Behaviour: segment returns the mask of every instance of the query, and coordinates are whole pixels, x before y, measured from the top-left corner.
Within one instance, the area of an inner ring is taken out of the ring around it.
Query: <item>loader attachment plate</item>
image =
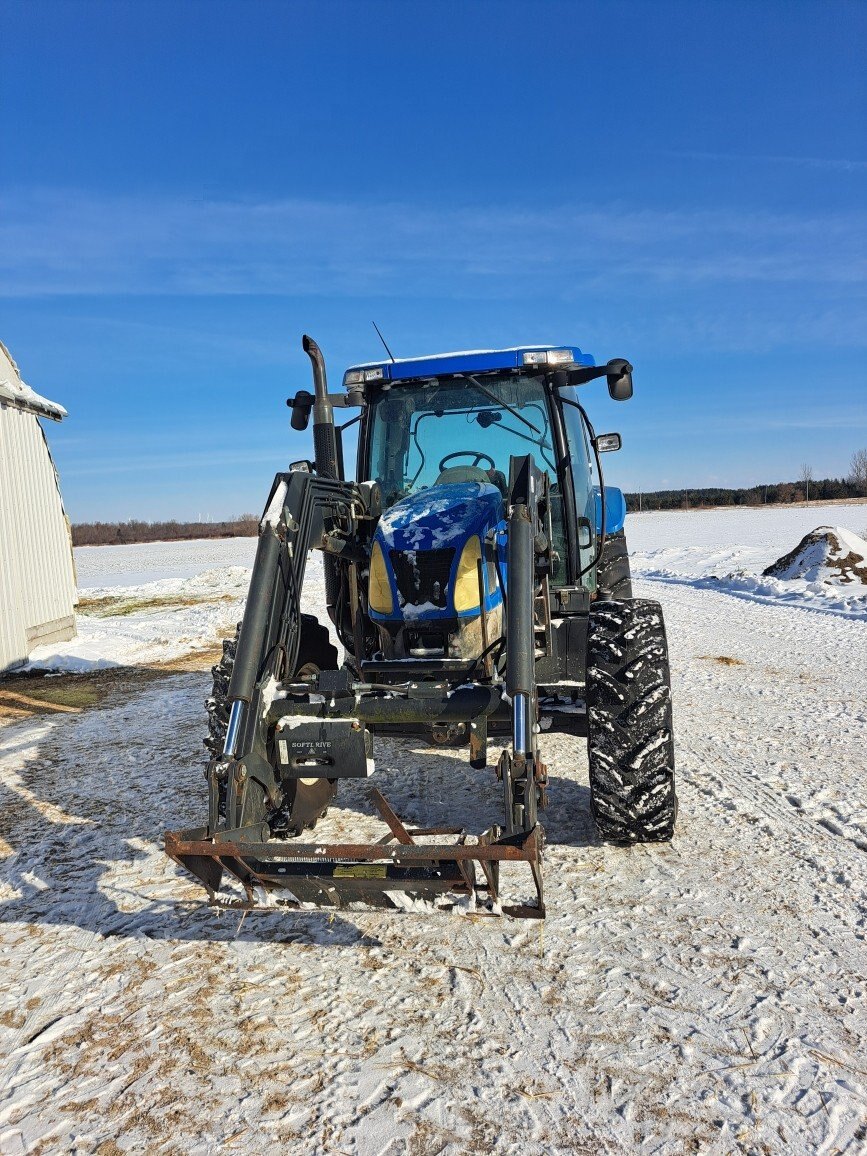
[[[251,828],[249,842],[242,831],[232,832],[232,839],[210,838],[205,827],[165,833],[165,852],[204,884],[213,905],[238,908],[315,906],[337,908],[359,905],[393,909],[411,908],[413,902],[480,897],[492,905],[499,905],[499,866],[501,862],[525,862],[530,866],[538,904],[501,905],[496,910],[515,917],[544,918],[541,873],[542,829],[538,826],[517,836],[499,837],[499,831],[486,832],[473,842],[456,829],[406,829],[377,790],[372,796],[390,830],[378,843],[343,844],[307,843],[281,839],[261,841],[262,827]],[[241,881],[247,899],[227,899],[217,894],[224,870]],[[457,836],[455,842],[416,842],[416,838],[437,838],[448,835]]]

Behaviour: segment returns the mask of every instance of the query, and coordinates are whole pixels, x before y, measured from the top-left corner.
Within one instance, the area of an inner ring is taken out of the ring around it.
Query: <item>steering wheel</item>
[[[455,451],[445,456],[439,463],[438,469],[442,472],[448,462],[457,457],[464,456],[471,456],[475,460],[470,464],[474,467],[478,467],[480,461],[484,459],[492,470],[496,468],[495,462],[488,454],[481,452],[465,450],[466,451]]]

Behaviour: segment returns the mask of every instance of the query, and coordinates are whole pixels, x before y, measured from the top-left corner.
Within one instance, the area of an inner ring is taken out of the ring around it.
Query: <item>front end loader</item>
[[[322,351],[305,336],[315,386],[290,398],[293,429],[305,429],[313,418],[314,461],[297,462],[276,477],[266,504],[243,622],[217,667],[209,711],[208,813],[201,827],[166,833],[166,852],[204,885],[212,902],[238,906],[405,906],[407,898],[446,905],[460,900],[513,915],[544,916],[541,811],[548,803],[548,778],[539,743],[547,729],[586,735],[593,814],[601,837],[624,844],[671,839],[676,813],[668,658],[662,613],[658,603],[633,599],[624,532],[625,505],[620,491],[604,485],[600,452],[620,448],[619,434],[596,435],[578,394],[579,387],[605,376],[612,399],[625,400],[632,395],[632,366],[620,358],[599,366],[578,348],[536,346],[357,365],[344,374],[344,393],[329,394]],[[503,790],[503,818],[478,835],[459,829],[408,828],[375,787],[370,794],[386,829],[378,843],[304,842],[345,778],[369,778],[374,772],[374,735],[424,733],[434,743],[466,744],[472,768],[487,767],[489,736],[506,742],[494,768]],[[300,611],[307,556],[314,548],[324,553],[326,610],[346,655],[341,666],[326,626]],[[504,904],[499,881],[502,862],[527,863],[536,895],[532,903]],[[342,429],[359,420],[357,482],[344,478]],[[242,897],[232,898],[223,886],[227,876],[240,883]],[[334,414],[349,407],[361,412],[340,426]]]

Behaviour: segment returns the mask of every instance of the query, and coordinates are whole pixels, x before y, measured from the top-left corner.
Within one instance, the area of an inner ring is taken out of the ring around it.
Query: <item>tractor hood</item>
[[[433,620],[478,615],[479,609],[458,610],[455,605],[454,594],[459,563],[464,546],[473,538],[483,541],[488,531],[504,523],[504,503],[499,489],[491,484],[472,481],[437,485],[404,498],[382,515],[374,538],[381,550],[392,597],[392,613],[384,614],[371,609],[371,616],[379,620],[404,621]],[[491,590],[486,602],[500,602],[499,590]]]
[[[476,482],[461,482],[434,486],[404,498],[383,514],[376,533],[384,548],[402,550],[427,550],[461,546],[466,539],[475,533],[483,532],[503,519],[503,499],[498,488],[491,484]]]

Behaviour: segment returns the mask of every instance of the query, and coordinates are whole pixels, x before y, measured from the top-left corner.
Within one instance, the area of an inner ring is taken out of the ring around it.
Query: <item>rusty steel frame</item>
[[[525,862],[530,865],[539,905],[505,905],[501,912],[514,917],[545,918],[541,868],[544,834],[540,825],[518,835],[501,838],[497,829],[481,834],[476,843],[468,843],[466,833],[456,828],[406,828],[378,790],[372,789],[371,798],[391,832],[377,843],[308,843],[261,841],[268,828],[257,825],[249,830],[252,842],[238,837],[246,832],[222,832],[211,838],[205,827],[165,832],[165,852],[206,887],[211,905],[246,909],[274,905],[257,901],[256,888],[292,887],[292,877],[280,878],[280,864],[312,868],[303,876],[326,900],[318,905],[341,908],[340,886],[332,886],[335,877],[327,874],[328,868],[355,875],[354,887],[380,899],[390,891],[428,890],[441,894],[472,895],[483,893],[495,904],[499,899],[499,863],[504,862]],[[243,883],[247,900],[222,900],[216,893],[224,869]],[[457,842],[429,844],[416,843],[414,837],[456,835]],[[365,875],[365,864],[385,864],[382,876]],[[388,865],[402,871],[400,880],[384,876]],[[485,882],[477,883],[474,866],[478,862]],[[300,903],[280,899],[278,905],[298,908]]]

